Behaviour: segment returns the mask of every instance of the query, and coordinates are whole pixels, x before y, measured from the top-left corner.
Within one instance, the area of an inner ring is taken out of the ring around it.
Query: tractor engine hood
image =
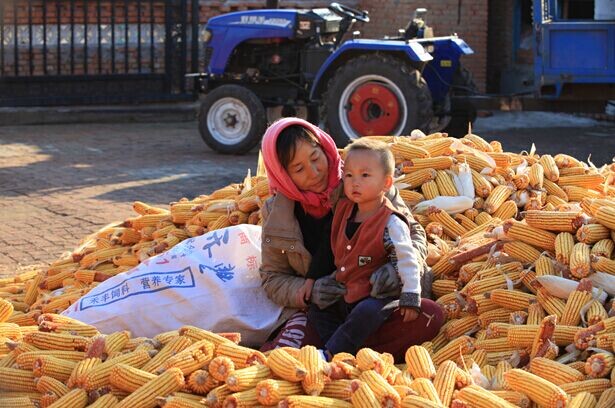
[[[297,10],[254,10],[252,11],[238,12],[221,15],[209,19],[207,25],[211,28],[229,28],[236,29],[240,28],[253,30],[258,29],[279,31],[278,35],[282,37],[292,36],[295,26]]]

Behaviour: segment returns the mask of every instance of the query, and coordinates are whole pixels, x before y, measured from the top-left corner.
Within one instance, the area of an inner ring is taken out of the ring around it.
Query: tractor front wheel
[[[420,72],[394,57],[380,54],[371,54],[352,59],[338,69],[330,81],[325,99],[325,114],[328,127],[338,146],[343,147],[350,141],[363,136],[380,135],[408,135],[414,129],[427,130],[433,116],[431,94]]]
[[[258,144],[266,128],[266,116],[263,104],[253,92],[245,87],[234,85],[222,85],[208,93],[202,102],[199,114],[199,131],[206,144],[217,152],[225,154],[245,154]]]

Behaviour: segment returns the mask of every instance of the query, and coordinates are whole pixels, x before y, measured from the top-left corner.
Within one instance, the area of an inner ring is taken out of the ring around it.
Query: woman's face
[[[327,189],[328,183],[328,160],[322,148],[302,140],[296,144],[294,157],[287,167],[290,177],[299,190],[318,193],[323,192]]]

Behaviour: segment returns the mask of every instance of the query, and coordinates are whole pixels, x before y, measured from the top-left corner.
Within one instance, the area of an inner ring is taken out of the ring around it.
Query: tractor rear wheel
[[[266,116],[264,106],[257,96],[250,90],[244,87],[236,85],[222,85],[208,93],[201,104],[199,115],[199,131],[206,144],[217,152],[225,154],[245,154],[258,144],[266,128]]]
[[[427,85],[420,72],[394,57],[380,54],[369,54],[352,59],[339,68],[328,84],[327,92],[324,98],[326,123],[338,146],[343,147],[350,141],[362,136],[377,135],[408,135],[416,128],[427,131],[433,115],[431,95]]]

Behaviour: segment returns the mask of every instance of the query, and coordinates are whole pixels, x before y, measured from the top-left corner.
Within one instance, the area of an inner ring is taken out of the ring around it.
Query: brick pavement
[[[184,196],[190,198],[243,179],[249,166],[254,172],[256,164],[256,152],[243,156],[222,156],[214,153],[203,143],[193,122],[178,123],[132,124],[104,124],[0,127],[0,276],[13,274],[18,267],[33,264],[45,264],[57,259],[63,252],[74,249],[81,238],[107,224],[133,215],[131,204],[136,200],[164,206]]]

